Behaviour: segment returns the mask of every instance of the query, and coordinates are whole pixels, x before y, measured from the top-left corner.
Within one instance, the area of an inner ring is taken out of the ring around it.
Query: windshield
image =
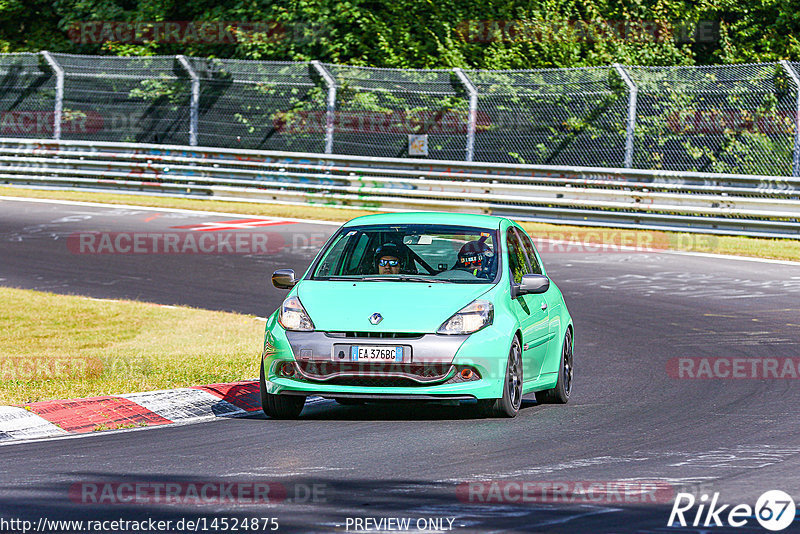
[[[493,230],[459,226],[409,224],[343,228],[330,242],[320,255],[311,275],[312,280],[351,280],[372,281],[466,283],[493,283],[498,273],[497,232]]]

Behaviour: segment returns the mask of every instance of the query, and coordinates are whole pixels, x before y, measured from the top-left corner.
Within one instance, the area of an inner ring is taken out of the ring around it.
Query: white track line
[[[148,301],[141,301],[130,299],[118,299],[89,297],[77,295],[73,295],[82,299],[100,302],[119,303],[132,303],[130,302],[143,303],[158,307],[173,309],[177,309],[186,308],[186,306],[178,305],[168,305],[150,302]],[[220,313],[234,313],[246,317],[251,317],[253,320],[266,323],[269,319],[267,317],[253,316],[246,314],[235,312],[223,312]],[[218,311],[216,310],[204,310],[207,311]],[[0,281],[5,280],[0,277]]]
[[[34,202],[50,204],[69,205],[92,207],[98,207],[143,210],[148,211],[165,212],[222,216],[242,217],[243,216],[262,218],[266,220],[284,221],[325,225],[341,226],[343,223],[334,221],[301,219],[295,218],[264,216],[249,214],[196,210],[176,208],[163,208],[157,207],[126,204],[111,204],[95,202],[90,202],[50,199],[44,199],[0,196],[0,200],[27,202]]]
[[[112,204],[63,200],[14,197],[0,196],[0,200],[27,202],[34,202],[54,204],[84,206],[92,207],[121,208],[141,210],[192,214],[239,217],[248,216],[274,220],[281,220],[300,223],[334,226],[339,226],[343,223],[333,221],[263,216],[257,216],[250,214],[194,210],[175,208],[163,208],[125,204]],[[745,261],[800,267],[800,262],[792,261],[729,255],[697,252],[666,250],[654,250],[647,253],[677,255],[726,260]],[[559,240],[547,240],[555,243]]]
[[[690,256],[717,259],[722,259],[744,261],[752,261],[756,262],[786,265],[800,267],[800,262],[788,260],[781,260],[743,256],[685,251],[680,251],[664,249],[655,249],[643,251],[640,247],[621,245],[613,245],[609,247],[621,251],[628,251],[640,253],[643,252],[649,254],[664,254]],[[565,245],[568,246],[576,244],[572,241],[541,238],[538,240],[557,245]]]

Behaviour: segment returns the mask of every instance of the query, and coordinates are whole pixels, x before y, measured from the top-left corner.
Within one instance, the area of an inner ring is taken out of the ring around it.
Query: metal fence
[[[408,135],[426,135],[428,155],[435,159],[465,160],[465,154],[469,106],[456,72],[451,70],[416,70],[382,69],[333,65],[321,65],[330,72],[336,86],[336,101],[333,138],[333,153],[385,157],[402,157],[414,155],[409,145]]]
[[[476,88],[478,116],[483,119],[476,132],[475,161],[551,165],[572,165],[595,166],[622,167],[625,159],[626,122],[629,93],[614,67],[513,71],[466,71]]]
[[[523,219],[591,226],[633,227],[708,233],[797,238],[800,234],[800,178],[626,169],[545,166],[424,159],[351,156],[255,150],[88,141],[63,141],[0,138],[0,184],[185,196],[256,202],[274,202],[386,210],[438,210],[486,213]]]
[[[3,136],[22,137],[53,137],[53,114],[56,98],[56,77],[40,55],[29,53],[19,53],[17,54],[0,54],[0,110],[2,117],[0,128]]]
[[[785,63],[692,67],[650,67],[611,65],[607,67],[513,71],[379,69],[308,62],[277,62],[195,58],[179,56],[139,57],[82,56],[44,53],[0,55],[0,136],[11,137],[150,143],[383,157],[426,157],[442,160],[549,165],[611,167],[800,177],[800,63]]]

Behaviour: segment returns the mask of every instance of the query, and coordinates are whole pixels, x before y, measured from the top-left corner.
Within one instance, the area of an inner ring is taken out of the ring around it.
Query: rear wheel
[[[515,336],[513,339],[509,353],[502,397],[498,399],[483,399],[478,401],[478,408],[479,412],[486,416],[495,417],[505,417],[514,418],[518,413],[521,405],[522,397],[523,372],[520,340]]]
[[[571,392],[573,380],[573,352],[572,333],[571,329],[567,329],[564,340],[557,382],[555,387],[546,391],[535,392],[537,403],[544,404],[564,404],[568,402]]]
[[[269,417],[276,419],[296,419],[303,409],[306,398],[305,396],[284,395],[272,394],[267,392],[264,367],[263,361],[262,361],[260,376],[260,393],[263,412]]]

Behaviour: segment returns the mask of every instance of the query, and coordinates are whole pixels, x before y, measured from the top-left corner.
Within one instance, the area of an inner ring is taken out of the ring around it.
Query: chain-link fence
[[[52,58],[63,72],[63,99],[60,136],[64,139],[176,144],[187,144],[189,124],[190,79],[175,56],[134,57],[92,56],[52,54]]]
[[[197,132],[199,146],[234,147],[303,152],[324,152],[325,91],[310,63],[259,62],[255,61],[189,58],[189,64],[198,77],[199,91]],[[310,123],[322,116],[322,131]]]
[[[551,165],[614,167],[800,176],[800,138],[798,131],[800,100],[800,62],[696,67],[647,67],[631,66],[513,71],[380,69],[305,62],[277,62],[175,57],[121,57],[42,54],[0,54],[0,105],[2,136],[173,144],[388,157],[406,157]]]
[[[786,70],[779,64],[694,67],[628,67],[631,77],[639,90],[635,134],[634,167],[731,173],[785,175],[791,172],[797,110],[797,90]]]
[[[624,161],[627,108],[629,97],[626,87],[614,67],[604,68],[531,70],[525,71],[465,71],[477,89],[478,126],[476,132],[475,161],[556,165],[572,165],[621,167]]]
[[[409,141],[409,136],[425,136],[416,138],[427,143],[427,156],[437,159],[464,160],[469,109],[468,102],[463,95],[464,89],[453,70],[418,70],[382,69],[344,66],[325,64],[335,80],[337,93],[334,126],[334,152],[352,155],[391,157],[403,157],[426,152],[424,145],[415,148]]]
[[[37,138],[53,136],[54,117],[53,113],[56,94],[56,77],[41,55],[29,53],[0,54],[0,113],[2,117],[0,124],[0,135],[7,137],[20,137]]]

